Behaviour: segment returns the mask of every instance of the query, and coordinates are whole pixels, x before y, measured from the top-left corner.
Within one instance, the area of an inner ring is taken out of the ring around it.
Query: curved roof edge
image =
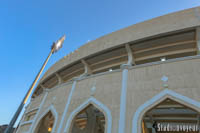
[[[82,59],[88,56],[96,53],[122,44],[139,40],[145,38],[165,33],[184,29],[193,27],[200,26],[200,7],[196,7],[194,8],[188,9],[173,13],[162,16],[136,24],[120,30],[114,32],[99,38],[84,45],[74,52],[66,56],[65,56],[53,65],[46,71],[44,75],[40,81],[41,82],[46,78],[52,74],[56,72],[62,68],[80,59]]]

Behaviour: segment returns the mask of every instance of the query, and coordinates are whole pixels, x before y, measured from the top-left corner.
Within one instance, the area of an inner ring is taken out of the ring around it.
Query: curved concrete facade
[[[30,103],[27,107],[17,131],[19,133],[34,132],[38,125],[40,119],[50,110],[55,118],[52,133],[71,133],[73,120],[78,113],[89,105],[93,106],[101,112],[105,118],[104,133],[142,133],[141,124],[142,118],[146,111],[157,105],[164,99],[169,98],[178,102],[181,104],[200,112],[200,68],[199,41],[200,32],[199,28],[200,22],[200,7],[197,7],[163,16],[137,24],[115,32],[100,38],[85,45],[80,48],[72,54],[66,56],[51,67],[45,74],[38,85]],[[71,75],[67,73],[74,71]],[[51,82],[53,84],[48,86]]]
[[[195,27],[200,25],[200,9],[198,6],[197,8],[193,8],[188,10],[181,11],[179,12],[166,15],[150,20],[140,23],[128,27],[112,33],[95,40],[88,43],[79,48],[78,50],[73,53],[66,56],[51,67],[45,74],[41,80],[43,80],[50,75],[55,72],[67,65],[72,63],[78,60],[86,57],[96,53],[116,46],[119,45],[127,43],[154,36],[159,36],[159,34],[161,34],[171,32],[188,28]]]

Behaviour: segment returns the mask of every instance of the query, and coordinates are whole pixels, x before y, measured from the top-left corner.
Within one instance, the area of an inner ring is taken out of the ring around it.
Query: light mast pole
[[[65,36],[64,36],[62,37],[58,40],[59,41],[54,42],[52,46],[51,45],[51,50],[48,56],[42,66],[40,70],[36,76],[35,79],[31,85],[25,96],[22,101],[20,105],[15,113],[8,126],[4,132],[5,133],[11,133],[11,131],[22,110],[27,101],[33,90],[38,80],[46,65],[52,54],[56,53],[62,46],[63,43],[65,39]]]

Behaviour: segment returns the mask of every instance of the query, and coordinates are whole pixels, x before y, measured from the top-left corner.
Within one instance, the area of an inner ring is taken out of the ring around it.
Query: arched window
[[[164,101],[170,100],[175,102],[180,105],[184,107],[183,109],[187,109],[199,114],[200,110],[200,102],[197,101],[185,96],[168,89],[165,89],[165,90],[156,95],[147,101],[138,108],[134,113],[132,121],[132,133],[140,133],[149,131],[144,128],[147,127],[148,129],[148,125],[145,125],[145,122],[143,118],[144,118],[147,113],[148,112],[153,109],[154,109],[158,106]],[[170,106],[166,109],[170,110],[170,108],[172,109],[174,108]],[[188,119],[182,118],[186,120]],[[183,120],[179,122],[183,122]],[[198,118],[199,120],[199,117],[195,117]],[[165,118],[168,119],[168,118],[169,117]],[[197,122],[196,120],[195,122]],[[165,133],[164,131],[163,133]],[[171,133],[173,133],[172,131]],[[190,131],[189,133],[191,133]],[[154,124],[155,126],[155,123]]]
[[[52,131],[55,119],[52,113],[51,112],[50,110],[40,121],[36,128],[35,133],[51,133],[51,131]]]
[[[64,133],[103,133],[111,133],[112,131],[112,118],[111,111],[103,104],[97,100],[93,97],[91,97],[74,110],[70,115],[67,121],[66,125],[64,129]],[[85,116],[84,120],[85,126],[81,127],[81,128],[79,127],[77,128],[78,125],[77,122],[81,115]],[[99,129],[91,132],[90,132],[91,129]],[[77,132],[74,130],[78,130]],[[90,126],[93,125],[95,126]],[[94,127],[96,128],[93,128]]]
[[[199,120],[200,113],[191,108],[184,104],[176,101],[169,98],[166,98],[166,99],[162,101],[156,105],[145,112],[142,118],[141,129],[142,133],[163,133],[186,132],[193,133],[197,133],[198,130]]]
[[[78,113],[74,118],[71,125],[70,129],[70,133],[104,133],[105,131],[105,117],[103,113],[101,111],[91,104],[89,104],[89,105]]]

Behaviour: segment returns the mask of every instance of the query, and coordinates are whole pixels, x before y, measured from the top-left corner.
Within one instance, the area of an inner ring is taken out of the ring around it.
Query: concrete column
[[[72,133],[82,133],[80,132],[84,133],[84,131],[80,130],[79,127],[76,126],[76,124],[73,124],[72,131]],[[84,129],[83,128],[83,130],[84,130]]]
[[[200,133],[200,115],[197,116],[198,120],[197,122],[198,128],[198,133]]]
[[[156,131],[154,127],[153,129],[153,125],[155,121],[153,119],[152,115],[149,115],[151,121],[152,127],[151,125],[152,131],[152,133],[156,133]]]
[[[85,132],[90,133],[95,133],[96,125],[96,116],[94,111],[93,108],[92,109],[91,107],[87,109],[88,120],[88,124],[86,128],[87,131]]]

